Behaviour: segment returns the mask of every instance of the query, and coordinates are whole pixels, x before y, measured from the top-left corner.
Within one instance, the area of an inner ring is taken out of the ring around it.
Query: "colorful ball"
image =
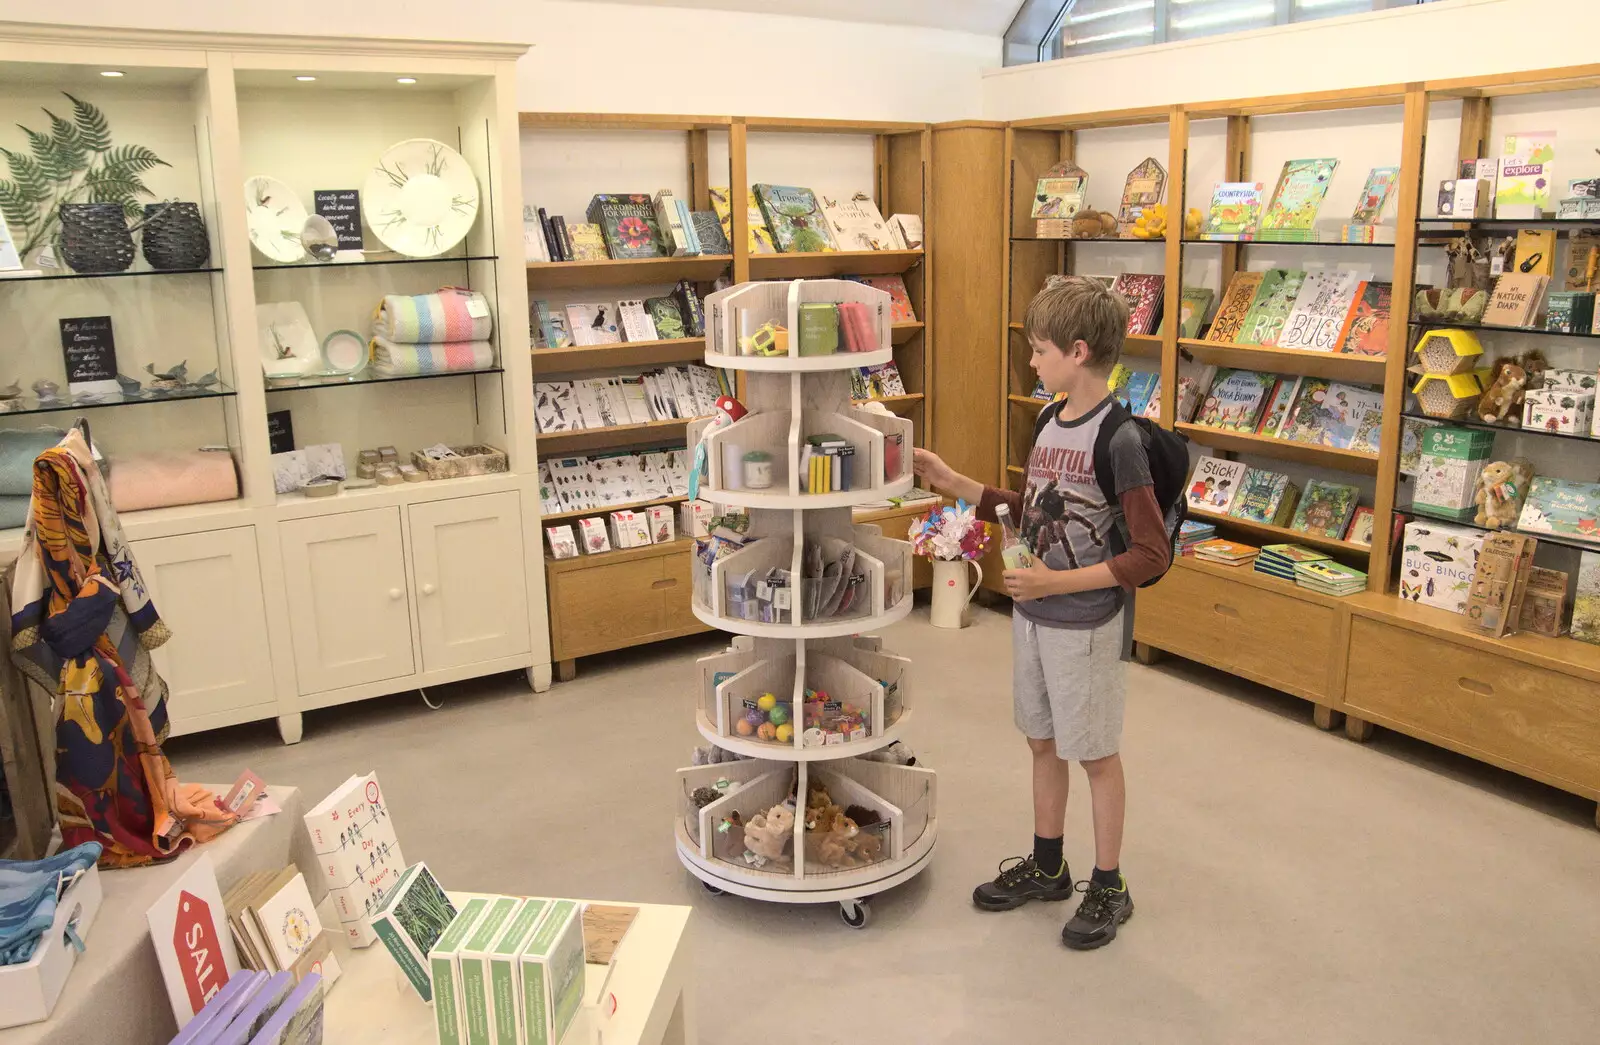
[[[769,712],[777,705],[777,699],[775,694],[767,693],[760,696],[757,701],[757,706],[763,711]]]
[[[776,739],[776,733],[777,727],[769,722],[761,724],[757,730],[757,738],[764,741],[771,741]]]
[[[776,725],[775,734],[775,739],[781,743],[791,743],[793,736],[793,726],[787,723]]]
[[[775,725],[783,725],[789,721],[790,717],[789,709],[783,705],[776,705],[768,710],[768,720]]]
[[[766,719],[766,715],[758,709],[747,709],[744,715],[743,720],[749,723],[752,728],[759,727]]]
[[[756,727],[746,718],[741,718],[735,722],[735,730],[738,735],[747,737],[753,735]]]

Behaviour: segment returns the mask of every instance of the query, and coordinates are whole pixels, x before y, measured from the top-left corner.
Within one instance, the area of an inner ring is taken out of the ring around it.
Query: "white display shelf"
[[[821,762],[855,757],[877,751],[902,739],[902,733],[912,716],[912,709],[907,708],[893,725],[886,728],[882,735],[844,743],[812,747],[766,742],[719,734],[715,726],[703,712],[697,712],[695,724],[704,738],[719,747],[750,758],[779,762]]]
[[[698,619],[712,628],[732,633],[759,637],[798,640],[842,637],[873,632],[903,620],[910,613],[914,603],[913,597],[909,594],[884,614],[874,616],[854,617],[814,624],[769,624],[737,618],[717,616],[697,601],[692,603],[693,612]]]
[[[847,371],[861,367],[878,365],[892,361],[894,356],[892,347],[870,352],[841,352],[818,356],[760,356],[726,355],[707,352],[706,365],[725,369],[777,373],[809,373],[833,371]]]
[[[871,495],[870,500],[876,501],[903,496],[915,485],[915,476],[911,475],[882,486],[825,494],[794,494],[753,490],[707,490],[705,498],[721,505],[773,510],[814,510],[856,506],[862,503],[864,495]]]
[[[491,493],[521,488],[519,477],[509,472],[353,489],[342,489],[330,497],[310,498],[299,492],[276,495],[277,516],[282,519],[303,518],[347,511],[401,505]]]
[[[886,860],[861,868],[795,877],[790,873],[741,868],[722,860],[704,858],[689,835],[681,815],[677,822],[676,841],[679,858],[688,871],[710,888],[752,899],[791,904],[837,903],[858,906],[865,897],[890,889],[911,879],[928,865],[937,841],[937,817],[930,817],[921,835],[899,860]]]

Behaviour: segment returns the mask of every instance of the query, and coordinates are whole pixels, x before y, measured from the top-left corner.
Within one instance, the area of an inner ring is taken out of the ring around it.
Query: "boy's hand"
[[[1003,579],[1006,591],[1013,599],[1034,600],[1061,593],[1060,583],[1064,571],[1053,570],[1036,559],[1031,566],[1021,569],[1009,569],[1004,572]]]
[[[913,450],[913,466],[915,475],[935,487],[948,487],[957,474],[936,453],[916,446]]]

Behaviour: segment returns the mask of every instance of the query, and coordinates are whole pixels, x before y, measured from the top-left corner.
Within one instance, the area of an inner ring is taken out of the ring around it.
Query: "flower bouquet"
[[[981,559],[990,543],[991,535],[987,525],[976,518],[976,507],[958,499],[957,505],[937,508],[911,522],[909,537],[915,554],[931,559],[948,561]]]

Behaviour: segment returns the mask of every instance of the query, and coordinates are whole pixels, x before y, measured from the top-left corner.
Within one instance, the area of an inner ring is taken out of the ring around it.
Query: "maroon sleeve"
[[[1161,510],[1155,497],[1153,484],[1131,488],[1122,495],[1120,501],[1130,538],[1130,548],[1109,560],[1108,564],[1119,585],[1130,590],[1155,577],[1169,565],[1172,551]]]
[[[1020,524],[1022,505],[1022,494],[986,485],[977,508],[977,517],[982,521],[992,523],[996,522],[995,507],[1003,503],[1008,505],[1013,524]]]

